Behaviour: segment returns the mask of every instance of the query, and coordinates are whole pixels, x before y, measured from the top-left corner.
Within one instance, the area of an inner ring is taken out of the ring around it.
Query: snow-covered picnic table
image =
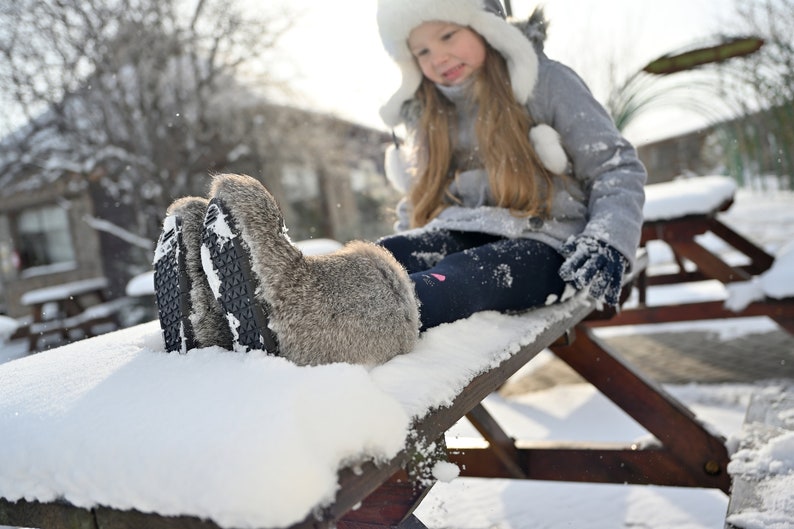
[[[370,461],[385,463],[402,451],[412,424],[433,409],[451,404],[462,389],[478,375],[500,364],[521,348],[548,334],[561,334],[554,326],[591,311],[587,302],[577,299],[517,317],[485,312],[425,334],[414,352],[372,369],[344,364],[300,368],[285,360],[259,353],[235,354],[216,348],[195,350],[186,355],[164,354],[158,323],[154,322],[100,336],[0,365],[0,497],[10,501],[25,500],[46,503],[60,500],[88,509],[100,505],[121,510],[132,509],[169,516],[186,515],[209,519],[224,527],[286,527],[299,522],[316,510],[332,503],[338,490],[337,473],[341,468]]]
[[[718,215],[731,207],[737,190],[736,181],[726,176],[707,176],[679,179],[669,182],[646,186],[645,220],[640,244],[645,247],[660,243],[673,253],[674,263],[672,268],[641,277],[639,283],[639,306],[624,311],[609,325],[655,323],[755,316],[769,316],[790,333],[794,335],[794,240],[783,247],[774,256],[721,220]],[[727,291],[726,299],[690,302],[668,306],[648,303],[647,290],[649,286],[679,285],[691,281],[717,280]],[[711,247],[723,247],[725,252],[714,251]]]
[[[581,297],[516,316],[487,312],[427,331],[414,351],[372,368],[344,364],[304,368],[261,353],[238,354],[211,347],[181,355],[164,353],[157,322],[100,336],[0,365],[0,523],[60,528],[79,520],[104,527],[174,527],[185,528],[424,527],[409,514],[434,482],[464,476],[646,483],[728,489],[724,441],[699,424],[687,410],[599,345],[582,321],[595,310],[591,301]],[[526,363],[548,346],[660,440],[645,450],[636,446],[602,447],[572,446],[518,448],[479,403]],[[489,441],[489,447],[463,447],[448,454],[453,464],[443,462],[445,432],[466,415]],[[578,337],[571,345],[568,333],[575,326]]]
[[[22,295],[20,302],[30,308],[30,320],[22,330],[28,336],[30,352],[37,351],[41,338],[53,335],[61,342],[69,341],[74,333],[78,333],[80,338],[93,336],[119,327],[116,316],[127,304],[127,300],[123,299],[108,300],[104,293],[110,282],[104,276],[82,280],[69,282],[44,288],[29,291]]]

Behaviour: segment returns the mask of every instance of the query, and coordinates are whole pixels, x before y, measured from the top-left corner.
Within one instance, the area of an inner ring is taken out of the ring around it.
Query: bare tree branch
[[[102,185],[121,202],[135,206],[142,223],[133,230],[148,237],[155,232],[163,211],[173,198],[197,192],[209,168],[222,166],[231,151],[247,139],[246,127],[222,127],[221,122],[240,115],[229,110],[241,88],[242,71],[250,80],[251,66],[273,55],[279,35],[289,26],[289,19],[268,20],[249,12],[237,0],[199,0],[191,9],[184,0],[16,0],[0,6],[0,87],[3,106],[16,111],[0,117],[0,132],[7,134],[0,157],[0,188],[17,179],[37,175],[45,179],[64,171],[79,168],[87,176],[103,166]],[[14,129],[9,117],[22,116],[27,123]],[[252,80],[256,86],[265,86],[268,80],[263,76]],[[222,128],[236,133],[221,135]]]

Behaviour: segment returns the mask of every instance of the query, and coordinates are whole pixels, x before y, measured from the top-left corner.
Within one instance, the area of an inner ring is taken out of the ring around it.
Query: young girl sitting
[[[406,125],[407,143],[389,150],[386,170],[391,181],[407,194],[398,207],[398,233],[374,244],[357,242],[330,256],[304,256],[286,237],[281,214],[272,196],[255,178],[224,174],[215,178],[209,199],[182,199],[170,207],[155,254],[155,284],[166,349],[184,351],[194,347],[216,345],[235,350],[263,349],[301,364],[340,362],[377,363],[411,350],[420,331],[485,310],[516,311],[553,303],[572,291],[583,290],[600,303],[616,305],[624,272],[631,268],[640,234],[646,173],[634,150],[575,73],[544,55],[545,22],[539,11],[524,25],[509,24],[498,0],[378,0],[378,22],[383,44],[402,71],[402,85],[380,112],[387,126]]]
[[[619,134],[609,116],[574,71],[545,57],[542,47],[546,27],[542,12],[536,11],[528,22],[517,26],[507,22],[499,0],[379,0],[378,23],[384,46],[402,71],[402,85],[380,112],[388,126],[406,125],[408,144],[392,148],[387,157],[387,176],[407,195],[398,208],[398,230],[412,229],[380,241],[408,270],[420,301],[423,329],[461,318],[481,310],[521,310],[560,300],[567,284],[606,304],[616,305],[624,272],[632,266],[640,235],[646,173],[632,146]]]

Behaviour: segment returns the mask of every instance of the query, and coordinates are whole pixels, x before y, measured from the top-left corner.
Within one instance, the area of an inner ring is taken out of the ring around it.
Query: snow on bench
[[[107,279],[103,277],[71,282],[54,286],[34,290],[27,292],[21,296],[20,302],[25,305],[34,305],[48,302],[65,300],[79,295],[94,291],[100,291],[106,288],[109,284]]]
[[[339,469],[367,461],[388,461],[404,447],[412,421],[450,403],[474,377],[496,366],[551,327],[589,313],[589,302],[580,297],[518,316],[486,312],[425,332],[414,351],[375,368],[341,364],[300,368],[283,359],[258,353],[236,354],[214,348],[195,350],[186,355],[164,354],[159,327],[154,322],[100,336],[0,365],[0,497],[10,501],[66,501],[83,509],[101,505],[122,510],[134,509],[168,516],[189,515],[212,520],[224,527],[283,527],[299,522],[313,511],[334,501]]]
[[[728,295],[725,307],[736,312],[740,312],[751,303],[757,301],[762,301],[766,298],[778,299],[778,300],[794,298],[794,240],[779,250],[770,269],[748,281],[727,285]]]
[[[682,178],[667,182],[645,186],[646,199],[643,210],[645,222],[651,222],[673,219],[699,214],[708,215],[725,207],[732,201],[737,188],[736,182],[730,177],[716,175],[690,178]]]

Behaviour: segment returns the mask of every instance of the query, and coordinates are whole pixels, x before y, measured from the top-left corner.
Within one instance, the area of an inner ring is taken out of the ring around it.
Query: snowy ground
[[[654,529],[719,529],[724,526],[728,499],[722,492],[711,490],[665,487],[470,479],[459,478],[449,483],[438,483],[418,510],[417,515],[432,529],[499,529],[576,528],[599,529],[633,528]],[[646,439],[649,434],[590,386],[582,384],[561,386],[505,400],[496,396],[487,398],[486,406],[499,421],[507,425],[512,436],[531,440],[628,442]],[[750,396],[766,385],[692,385],[665,387],[735,446]],[[472,437],[476,434],[468,424],[459,424],[451,433],[453,437]]]
[[[718,491],[644,486],[602,485],[467,479],[460,478],[436,485],[416,514],[432,529],[506,529],[573,528],[718,529],[723,528],[728,498]],[[506,399],[494,395],[487,399],[486,406],[508,429],[512,436],[536,440],[591,441],[634,441],[647,438],[646,432],[592,388],[585,385],[568,385]],[[759,242],[771,253],[776,253],[788,242],[794,240],[794,193],[760,194],[741,191],[735,205],[723,217],[731,226]],[[739,384],[668,386],[669,391],[692,409],[700,418],[729,439],[731,447],[736,447],[746,408],[753,393],[784,382],[769,381],[751,385]],[[731,333],[758,332],[758,320],[734,320]],[[451,438],[464,438],[476,435],[471,427],[463,421],[450,432]],[[700,322],[683,326],[665,325],[664,332],[675,332],[676,328],[709,330],[717,324]],[[11,361],[22,353],[3,345],[0,362]],[[664,294],[666,300],[677,297],[683,301],[694,295],[692,290],[668,292]],[[778,529],[794,527],[794,523],[782,521],[775,525],[757,526]],[[784,450],[783,456],[794,459],[793,449]],[[710,287],[707,295],[726,296]],[[784,491],[783,501],[791,502],[791,493]],[[640,333],[652,331],[646,327],[634,329]],[[656,255],[663,256],[663,250],[655,250]]]

